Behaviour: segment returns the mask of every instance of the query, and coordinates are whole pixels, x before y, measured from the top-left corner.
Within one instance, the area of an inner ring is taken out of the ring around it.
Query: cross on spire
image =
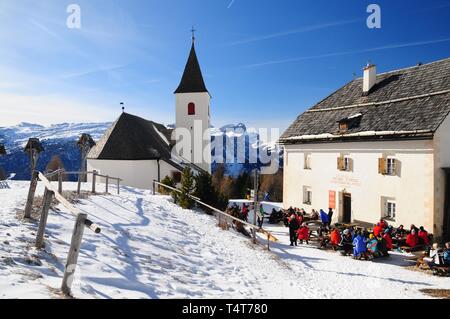
[[[197,31],[194,27],[193,25],[191,30],[192,36],[192,41],[194,44],[195,40],[195,32]]]

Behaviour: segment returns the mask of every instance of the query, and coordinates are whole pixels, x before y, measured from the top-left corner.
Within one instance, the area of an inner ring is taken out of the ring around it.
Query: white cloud
[[[444,38],[442,39],[430,40],[405,43],[393,44],[365,49],[350,51],[336,52],[318,55],[298,57],[280,60],[269,61],[265,62],[257,63],[243,66],[243,68],[252,68],[265,66],[270,65],[289,63],[322,58],[332,57],[349,55],[379,51],[411,47],[429,45],[450,42],[450,38]]]
[[[82,122],[100,122],[113,120],[116,113],[107,110],[107,108],[96,105],[90,105],[61,96],[51,95],[37,95],[27,96],[9,93],[0,93],[0,126],[6,126],[15,125],[21,122],[28,122],[45,125],[66,122],[71,122],[75,123]]]
[[[362,21],[362,19],[353,19],[349,20],[336,21],[314,25],[304,26],[300,28],[291,30],[283,31],[275,33],[264,35],[254,37],[241,40],[226,44],[226,46],[232,46],[244,44],[266,40],[283,37],[295,34],[304,33],[325,29],[335,27],[351,24]]]

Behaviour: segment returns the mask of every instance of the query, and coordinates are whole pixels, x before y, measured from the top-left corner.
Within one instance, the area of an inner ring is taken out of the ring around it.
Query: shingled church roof
[[[172,153],[172,149],[175,143],[172,139],[172,134],[173,130],[161,124],[138,117],[124,112],[111,126],[97,143],[90,151],[87,157],[88,159],[107,160],[125,160],[129,161],[144,160],[162,160],[168,163],[180,171],[186,167],[190,167],[195,172],[205,171],[195,164],[181,157]]]
[[[299,116],[280,138],[281,144],[341,141],[359,139],[368,139],[372,140],[410,138],[432,138],[435,132],[450,112],[450,58],[431,63],[380,74],[377,75],[377,82],[368,94],[363,94],[363,79],[359,78],[350,82]],[[359,119],[357,125],[350,126],[344,133],[340,132],[338,123],[344,119],[355,117],[357,115]]]
[[[163,159],[171,162],[171,130],[162,125],[124,112],[118,119],[91,150],[88,155],[88,159],[113,160],[150,160]]]
[[[191,49],[189,57],[187,62],[185,68],[181,81],[178,87],[174,93],[199,93],[208,92],[205,85],[202,74],[200,66],[196,55],[194,43],[193,42]]]

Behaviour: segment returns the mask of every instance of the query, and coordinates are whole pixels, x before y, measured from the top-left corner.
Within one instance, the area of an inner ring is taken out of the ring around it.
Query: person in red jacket
[[[341,240],[341,235],[338,229],[336,228],[331,232],[330,237],[330,244],[332,245],[333,249],[337,249],[336,248],[339,244]]]
[[[242,210],[242,214],[244,219],[244,221],[248,221],[248,215],[249,211],[248,207],[244,202]]]
[[[428,246],[430,242],[429,241],[428,232],[423,228],[425,227],[421,226],[419,231],[418,234],[419,242],[420,242]]]
[[[417,237],[415,233],[415,232],[414,228],[407,236],[406,239],[406,243],[409,247],[414,248],[417,244]]]
[[[391,251],[393,248],[393,244],[392,239],[390,233],[390,228],[386,229],[383,235],[383,237],[386,243],[386,247],[388,251]]]
[[[296,218],[299,224],[300,225],[304,224],[303,223],[303,219],[304,221],[303,215],[299,212],[296,213]]]
[[[304,222],[297,232],[298,236],[298,240],[300,240],[300,243],[303,244],[303,241],[306,241],[306,244],[309,244],[309,229]]]
[[[384,230],[383,231],[387,229],[388,228],[388,224],[384,219],[380,219],[380,224],[379,222],[380,227]]]
[[[373,229],[373,233],[375,237],[378,237],[383,231],[382,227],[381,226],[379,222]]]

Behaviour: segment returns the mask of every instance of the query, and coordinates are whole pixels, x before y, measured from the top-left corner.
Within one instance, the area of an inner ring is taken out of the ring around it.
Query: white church
[[[153,180],[159,181],[168,175],[179,182],[181,178],[181,171],[186,167],[190,167],[196,173],[202,171],[211,172],[210,101],[211,97],[205,85],[195,49],[195,40],[193,36],[191,49],[180,84],[175,92],[176,106],[176,124],[175,131],[161,124],[130,114],[123,112],[91,150],[87,157],[87,168],[89,172],[95,170],[101,174],[122,178],[122,185],[146,189],[152,188]],[[191,137],[190,143],[183,142],[184,147],[179,150],[176,146],[178,138],[178,131],[189,132]],[[199,149],[202,156],[193,156],[199,153]]]
[[[299,116],[279,139],[285,148],[284,175],[284,207],[302,207],[308,210],[334,208],[333,222],[357,222],[374,224],[383,217],[395,226],[402,224],[407,228],[412,224],[424,227],[438,237],[450,240],[450,58],[443,60],[389,72],[377,74],[375,65],[368,65],[364,70],[364,76],[350,82]]]

